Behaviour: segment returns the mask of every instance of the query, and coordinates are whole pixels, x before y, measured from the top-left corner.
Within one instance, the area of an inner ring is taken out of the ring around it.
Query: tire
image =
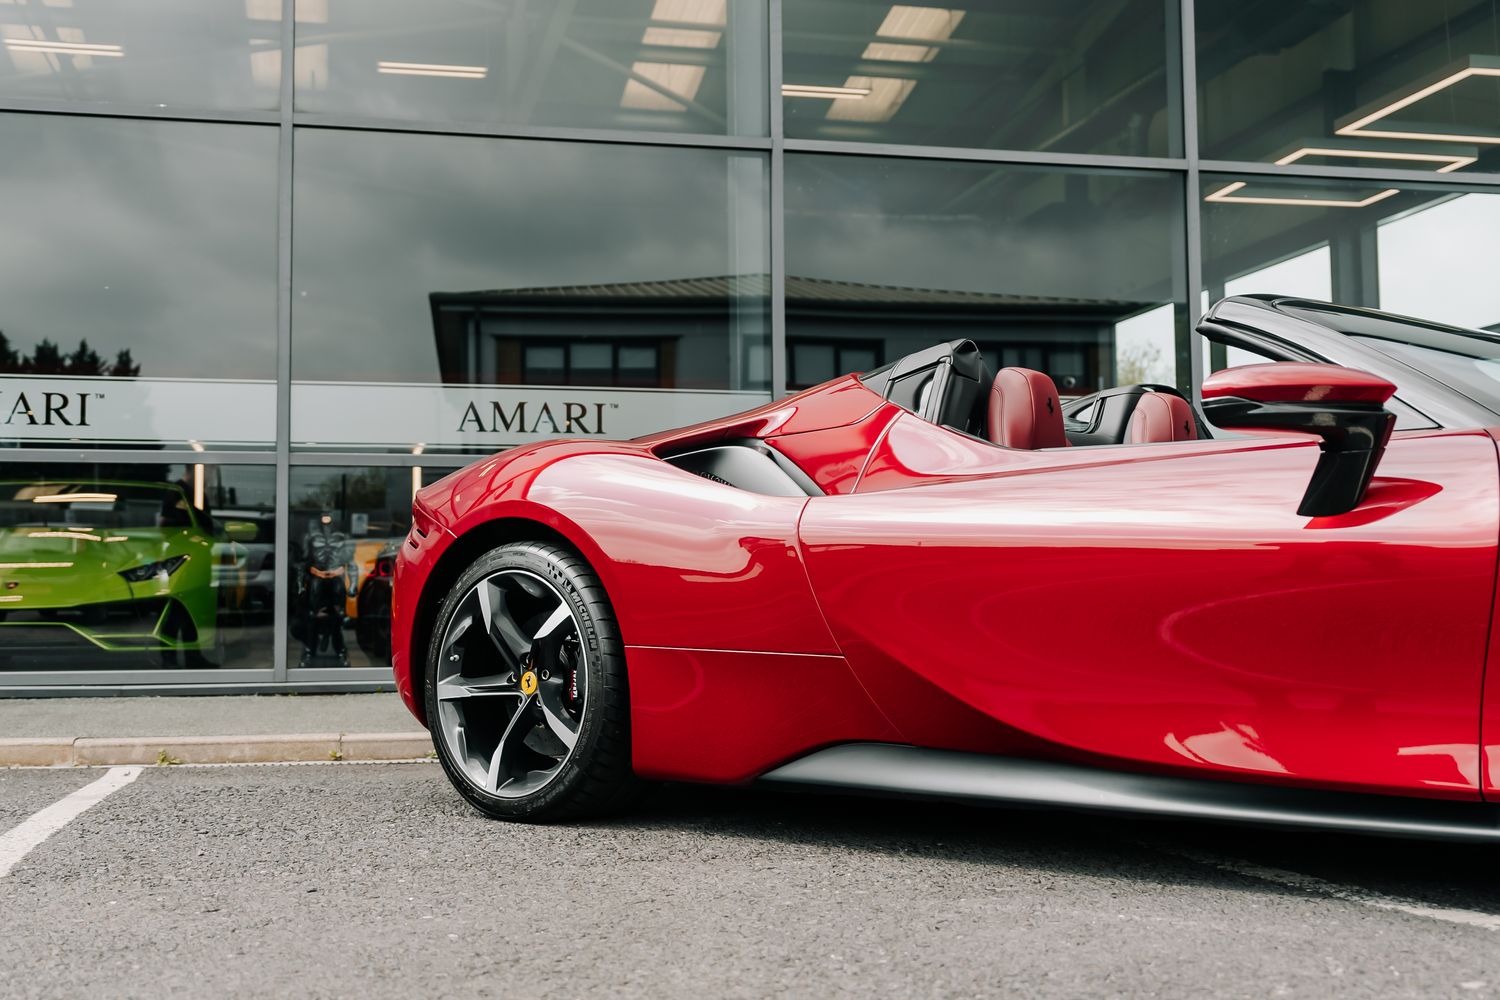
[[[631,769],[627,675],[620,632],[602,584],[584,559],[573,551],[542,541],[503,544],[482,556],[457,580],[439,608],[424,668],[424,699],[438,757],[451,783],[470,804],[488,817],[541,823],[597,815],[620,809],[638,788]]]

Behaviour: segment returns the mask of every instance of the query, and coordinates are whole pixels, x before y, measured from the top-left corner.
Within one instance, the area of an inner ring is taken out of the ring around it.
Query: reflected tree
[[[1164,383],[1169,384],[1173,381],[1171,368],[1164,358],[1160,349],[1154,345],[1138,345],[1121,350],[1117,362],[1116,385],[1128,385],[1140,383]]]
[[[113,361],[106,360],[83,339],[73,351],[65,354],[59,345],[46,338],[42,339],[28,356],[14,348],[4,333],[0,331],[0,373],[11,374],[134,377],[140,375],[140,364],[134,361],[130,349],[118,351]]]

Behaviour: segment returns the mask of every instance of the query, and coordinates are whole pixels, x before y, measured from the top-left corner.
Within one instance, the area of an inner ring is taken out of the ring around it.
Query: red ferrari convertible
[[[1129,385],[1064,402],[1045,374],[1014,367],[990,374],[973,342],[958,340],[722,420],[625,442],[560,440],[495,455],[420,491],[396,570],[392,660],[401,697],[431,731],[444,770],[471,804],[492,816],[541,821],[618,806],[642,779],[816,787],[1440,837],[1500,840],[1500,664],[1494,631],[1500,510],[1500,336],[1298,299],[1250,296],[1221,301],[1198,328],[1207,339],[1260,360],[1208,376],[1199,410],[1168,385]]]

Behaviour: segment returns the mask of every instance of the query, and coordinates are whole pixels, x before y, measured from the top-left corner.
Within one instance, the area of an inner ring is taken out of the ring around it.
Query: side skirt
[[[1316,790],[1108,771],[1052,762],[933,750],[890,744],[862,743],[835,746],[813,753],[766,773],[760,780],[777,785],[835,788],[864,792],[1160,816],[1436,839],[1500,842],[1500,807],[1487,804]]]

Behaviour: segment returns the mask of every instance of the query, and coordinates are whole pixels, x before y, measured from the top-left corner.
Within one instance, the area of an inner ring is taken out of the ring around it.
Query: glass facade
[[[1144,0],[576,0],[368,0],[77,0],[0,4],[0,182],[0,448],[0,690],[90,686],[360,687],[388,683],[390,566],[414,490],[483,453],[555,436],[627,437],[728,413],[948,338],[972,337],[992,364],[1041,368],[1069,395],[1140,380],[1191,387],[1204,371],[1249,360],[1195,344],[1190,330],[1210,301],[1239,292],[1284,292],[1500,330],[1500,291],[1489,277],[1500,225],[1500,25],[1491,2]]]
[[[888,3],[883,0],[785,0],[783,25],[783,110],[787,137],[1017,150],[1162,156],[1181,155],[1181,124],[1171,112],[1179,53],[1168,37],[1169,5],[1160,0],[1059,0],[1024,2],[987,0],[958,7]]]
[[[966,337],[980,345],[992,370],[1016,364],[1049,372],[1065,394],[1080,395],[1116,384],[1120,372],[1145,374],[1125,381],[1174,381],[1177,353],[1187,330],[1182,178],[1166,172],[1104,171],[929,160],[787,154],[785,232],[787,269],[786,320],[790,388],[812,385],[832,377],[865,353],[878,365],[944,340]]]
[[[365,0],[355,5],[326,0],[297,0],[296,107],[301,111],[419,121],[482,122],[756,136],[767,134],[767,39],[765,5],[726,0],[573,0],[564,4],[518,0]]]

